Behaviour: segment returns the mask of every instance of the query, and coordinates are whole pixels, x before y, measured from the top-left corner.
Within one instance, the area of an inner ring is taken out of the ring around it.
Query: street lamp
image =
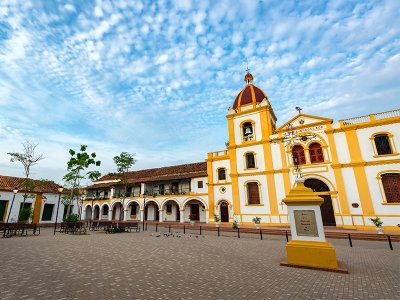
[[[146,197],[147,193],[145,191],[143,194],[144,203],[143,206],[143,232],[145,228],[144,225],[145,227],[145,222],[146,212],[145,214],[146,210],[145,212],[146,204]]]
[[[13,195],[14,193],[13,197],[9,213],[7,217],[6,224],[8,224],[9,219],[12,209],[16,194],[18,193],[18,189],[16,188],[13,189]]]
[[[64,188],[61,186],[58,187],[59,196],[57,208],[56,214],[56,218],[54,228],[54,232],[53,234],[55,235],[57,223],[58,217],[59,208],[61,196],[62,193]]]

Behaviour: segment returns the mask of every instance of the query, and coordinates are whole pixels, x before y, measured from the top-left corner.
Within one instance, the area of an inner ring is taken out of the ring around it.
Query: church
[[[118,220],[148,220],[164,222],[195,222],[214,223],[216,214],[222,223],[231,223],[235,221],[242,225],[253,225],[253,217],[261,217],[261,226],[288,226],[287,206],[281,202],[294,185],[296,176],[304,178],[306,186],[314,190],[324,201],[321,210],[324,225],[363,230],[374,229],[370,217],[380,217],[386,230],[400,230],[400,155],[397,151],[400,147],[400,109],[337,121],[328,118],[301,113],[301,108],[297,108],[298,114],[277,128],[277,118],[265,92],[253,83],[253,75],[247,72],[244,79],[245,85],[234,100],[226,115],[229,141],[225,150],[208,153],[204,162],[135,171],[129,172],[127,177],[128,187],[126,194],[119,178],[108,175],[104,176],[88,187],[82,215],[87,219]]]

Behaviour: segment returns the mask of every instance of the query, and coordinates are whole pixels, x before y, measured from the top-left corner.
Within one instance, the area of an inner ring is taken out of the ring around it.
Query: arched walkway
[[[135,201],[131,201],[127,206],[127,213],[126,220],[140,220],[140,208],[139,203]]]
[[[163,212],[163,221],[180,221],[180,210],[178,202],[174,200],[170,199],[170,200],[165,201],[162,206]]]
[[[206,222],[206,209],[205,204],[203,204],[200,200],[196,199],[191,199],[187,201],[186,201],[184,205],[185,215],[185,222],[189,222],[191,219],[197,222]]]
[[[322,181],[318,179],[312,178],[310,178],[305,180],[304,184],[305,186],[310,188],[315,192],[319,195],[318,196],[324,199],[324,203],[321,206],[321,212],[323,224],[325,226],[336,226],[336,222],[335,219],[333,206],[331,197],[329,193],[330,190],[327,184]]]
[[[101,208],[101,214],[100,219],[103,220],[109,220],[109,215],[108,217],[109,212],[109,208],[108,204],[105,203]]]
[[[92,209],[91,205],[87,205],[85,209],[85,219],[88,220],[92,219]]]
[[[93,219],[95,220],[99,220],[100,216],[100,209],[99,205],[94,205],[94,212]]]
[[[159,208],[158,204],[154,201],[151,200],[151,201],[146,202],[145,211],[145,220],[152,221],[159,221]]]
[[[123,208],[121,203],[119,202],[118,202],[114,204],[112,210],[112,220],[119,220],[119,221],[123,220]]]

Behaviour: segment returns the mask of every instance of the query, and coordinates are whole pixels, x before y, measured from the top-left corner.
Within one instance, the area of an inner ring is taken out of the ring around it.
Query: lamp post
[[[55,235],[56,231],[57,222],[58,218],[59,207],[60,203],[61,195],[63,191],[63,187],[61,185],[58,189],[59,194],[58,205],[57,204],[56,218],[54,227],[54,231],[53,235]]]
[[[13,189],[13,195],[14,193],[13,197],[9,213],[7,217],[6,224],[8,224],[9,219],[12,209],[16,194],[18,193],[18,189],[16,188]]]
[[[145,224],[146,210],[145,212],[146,206],[146,194],[148,193],[144,192],[143,195],[144,202],[143,207],[143,232],[145,229]]]

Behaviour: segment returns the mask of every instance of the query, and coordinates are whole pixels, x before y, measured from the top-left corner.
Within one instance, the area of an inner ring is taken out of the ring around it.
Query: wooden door
[[[199,221],[200,219],[199,205],[197,204],[191,204],[191,213],[194,217],[194,219],[192,220]]]
[[[329,195],[320,195],[318,196],[324,199],[324,203],[321,206],[321,212],[323,224],[325,226],[336,226],[335,216],[334,215],[334,211],[332,203],[331,196]]]
[[[220,210],[221,222],[229,222],[229,211],[228,204],[224,202],[220,204]]]

